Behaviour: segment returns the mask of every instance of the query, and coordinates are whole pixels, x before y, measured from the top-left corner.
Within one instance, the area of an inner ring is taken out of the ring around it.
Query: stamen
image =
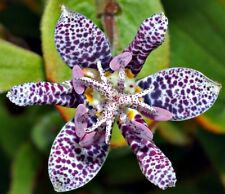
[[[128,65],[132,58],[132,54],[129,52],[123,52],[123,53],[113,58],[109,65],[110,67],[113,71],[117,71],[121,68],[125,68]]]
[[[75,116],[75,120],[74,118],[75,122],[76,132],[77,136],[81,138],[82,137],[83,137],[85,133],[85,129],[87,128],[87,122],[88,114],[87,109],[84,104],[80,104],[77,108],[77,110]]]
[[[72,81],[74,89],[77,94],[82,94],[84,92],[85,88],[82,83],[81,84],[79,78],[83,77],[84,76],[81,68],[77,65],[76,64],[73,68],[73,83]]]
[[[85,135],[80,142],[79,141],[80,146],[84,147],[84,148],[89,146],[93,144],[95,139],[94,136],[95,138],[96,132],[91,132],[86,134]],[[84,154],[86,154],[86,150],[85,149],[83,150]]]
[[[139,122],[135,121],[131,121],[131,125],[132,124],[135,131],[135,134],[136,132],[139,136],[140,137],[143,139],[147,140],[148,141],[153,139],[153,135],[150,129],[145,125]]]
[[[154,116],[152,115],[156,113],[156,112],[155,108],[150,106],[147,104],[141,101],[138,101],[134,103],[131,105],[131,107],[136,109],[141,113],[146,116],[146,117],[151,118]]]
[[[79,79],[85,86],[90,87],[101,93],[102,95],[108,99],[112,99],[114,96],[118,95],[118,91],[115,89],[113,87],[110,83],[100,82],[87,77],[83,77]]]
[[[85,133],[86,131],[87,133],[95,131],[97,128],[101,126],[105,123],[106,123],[107,119],[108,118],[103,117],[103,118],[99,120],[94,124],[90,127],[85,129]]]
[[[107,120],[106,123],[106,130],[105,143],[107,144],[111,143],[110,142],[112,131],[112,126],[114,119],[114,118]]]
[[[134,95],[139,98],[140,98],[146,95],[154,90],[154,86],[149,87],[148,89],[141,91],[143,92],[137,93]]]
[[[105,83],[109,82],[108,81],[107,78],[104,73],[104,71],[101,65],[101,62],[99,61],[97,61],[97,66],[100,76],[101,80]]]

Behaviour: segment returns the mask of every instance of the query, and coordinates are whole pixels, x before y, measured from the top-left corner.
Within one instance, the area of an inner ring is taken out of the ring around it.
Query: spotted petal
[[[82,67],[89,67],[96,68],[97,61],[100,60],[102,65],[104,69],[109,69],[109,63],[111,59],[111,53],[109,43],[102,31],[97,27],[94,23],[84,16],[78,13],[73,12],[69,10],[62,6],[62,13],[55,30],[55,41],[57,49],[61,56],[65,62],[69,67],[73,68],[74,65],[79,65]]]
[[[147,135],[152,133],[149,129],[146,135],[144,135],[141,133],[137,133],[137,129],[132,124],[126,123],[120,126],[123,135],[132,149],[138,159],[139,165],[143,174],[145,175],[148,180],[162,189],[166,189],[167,187],[171,187],[175,186],[176,180],[176,176],[171,163],[169,160],[154,143],[151,137],[153,135]]]
[[[163,108],[169,110],[173,115],[172,120],[183,120],[192,118],[197,116],[203,113],[209,109],[213,105],[217,98],[221,87],[221,85],[211,80],[201,73],[195,70],[187,68],[170,68],[159,72],[145,78],[141,80],[137,83],[142,89],[146,89],[153,85],[154,89],[151,93],[147,94],[144,99],[145,103],[149,104],[149,105]]]
[[[69,191],[80,187],[88,183],[91,179],[95,177],[98,172],[101,168],[108,154],[108,147],[104,141],[104,136],[98,139],[90,145],[83,147],[80,144],[81,141],[75,132],[75,128],[74,119],[65,125],[56,138],[53,144],[50,155],[49,160],[49,173],[50,179],[53,185],[55,190],[59,192]]]
[[[35,105],[49,104],[56,105],[60,105],[68,107],[75,107],[79,104],[84,102],[84,97],[75,93],[71,81],[66,81],[61,84],[46,82],[30,83],[26,83],[21,85],[15,86],[7,93],[7,97],[15,104],[20,106]]]
[[[128,48],[123,51],[126,51],[131,52],[133,57],[132,60],[127,67],[131,70],[134,75],[137,75],[140,71],[145,61],[148,56],[152,51],[163,43],[166,32],[167,31],[168,21],[164,13],[159,13],[161,14],[156,14],[151,17],[144,20],[139,29],[133,41],[129,44]]]

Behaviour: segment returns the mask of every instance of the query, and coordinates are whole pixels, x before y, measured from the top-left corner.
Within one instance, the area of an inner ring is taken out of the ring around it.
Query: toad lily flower
[[[75,117],[64,126],[54,141],[49,158],[49,175],[55,190],[60,192],[67,191],[81,187],[91,180],[101,168],[108,154],[113,122],[116,120],[122,133],[138,160],[140,168],[148,180],[162,189],[174,186],[176,181],[176,176],[170,161],[153,142],[153,134],[144,120],[144,116],[157,121],[173,120],[178,121],[192,118],[201,114],[211,107],[217,98],[221,86],[209,79],[201,73],[195,70],[182,67],[166,69],[135,82],[135,77],[140,71],[146,59],[152,50],[158,47],[163,42],[168,23],[167,19],[163,13],[157,14],[143,21],[134,39],[122,53],[114,58],[112,58],[109,44],[104,34],[86,17],[68,10],[63,7],[61,16],[56,26],[55,33],[55,40],[57,49],[64,61],[72,70],[72,80],[64,82],[60,84],[47,82],[27,83],[14,87],[8,92],[7,96],[11,101],[20,106],[40,104],[51,104],[77,108]]]

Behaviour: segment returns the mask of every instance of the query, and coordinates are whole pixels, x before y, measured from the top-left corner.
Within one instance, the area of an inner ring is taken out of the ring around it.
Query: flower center
[[[74,66],[73,71],[73,85],[75,90],[79,95],[85,91],[85,87],[92,89],[92,97],[96,95],[96,90],[105,99],[100,102],[99,107],[93,100],[92,104],[96,106],[101,108],[96,112],[100,112],[99,120],[90,127],[85,128],[85,132],[90,133],[97,130],[102,129],[102,126],[104,126],[106,130],[106,143],[109,143],[110,138],[111,134],[111,128],[114,121],[117,117],[124,117],[124,113],[127,113],[128,108],[135,109],[145,116],[152,118],[156,117],[159,112],[160,112],[160,108],[152,107],[142,101],[144,96],[153,90],[153,87],[143,90],[139,89],[135,84],[133,79],[130,79],[125,69],[126,66],[130,61],[132,57],[130,53],[123,53],[116,57],[110,62],[110,66],[114,73],[107,77],[101,65],[100,61],[97,62],[97,68],[100,76],[100,80],[97,80],[90,77],[85,77],[80,67],[78,66]],[[126,84],[126,80],[131,80],[128,81],[129,85]],[[171,116],[169,113],[169,118]],[[168,120],[168,117],[165,119]]]
[[[81,75],[80,70],[78,66],[74,67],[75,71],[74,75],[74,89],[79,92],[84,91],[84,87],[92,88],[93,92],[97,91],[104,97],[105,101],[104,105],[104,110],[102,111],[100,119],[94,124],[90,127],[85,129],[86,132],[90,133],[98,129],[100,126],[105,125],[106,127],[106,142],[109,143],[111,131],[111,126],[116,117],[120,116],[130,108],[138,109],[140,111],[144,111],[150,114],[154,114],[155,112],[154,108],[151,107],[141,101],[142,97],[153,89],[149,89],[138,93],[130,94],[124,93],[130,88],[126,89],[125,81],[126,75],[124,67],[120,67],[118,72],[113,73],[112,76],[106,77],[100,62],[99,61],[97,65],[100,77],[100,81],[93,79],[89,77],[85,77]],[[112,85],[116,85],[112,81],[115,75],[113,74],[117,74],[118,76],[116,87]]]

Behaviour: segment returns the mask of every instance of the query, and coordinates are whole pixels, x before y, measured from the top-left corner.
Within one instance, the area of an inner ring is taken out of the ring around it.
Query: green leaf
[[[17,107],[11,104],[7,107],[8,104],[4,103],[5,99],[6,101],[5,93],[4,93],[0,95],[0,121],[1,125],[0,130],[0,145],[9,158],[14,158],[17,152],[18,147],[19,147],[27,141],[30,137],[31,132],[34,124],[35,123],[43,117],[43,113],[45,115],[51,111],[53,111],[53,107],[45,107],[41,106],[31,107],[26,107],[26,109],[19,107]],[[10,112],[9,113],[9,109],[14,111],[14,113]],[[13,110],[15,110],[19,111],[18,113]]]
[[[28,111],[19,115],[11,115],[8,111],[5,104],[3,102],[4,98],[1,94],[0,103],[0,121],[1,125],[0,130],[0,145],[6,154],[11,158],[15,157],[16,151],[17,153],[17,148],[21,146],[29,137],[29,128],[31,127],[32,119],[27,116],[32,114]]]
[[[0,193],[7,193],[9,187],[10,177],[9,173],[8,173],[10,169],[10,161],[8,157],[6,155],[4,151],[0,145],[1,164],[0,167],[0,171],[1,177],[5,177],[1,179],[1,182]]]
[[[106,162],[103,167],[103,174],[108,177],[106,181],[108,185],[109,184],[111,185],[120,184],[129,184],[129,183],[138,181],[145,180],[145,178],[141,171],[137,161],[130,148],[128,147],[124,147],[112,150],[111,151],[108,160],[110,162]],[[125,172],[126,173],[121,173],[121,172]]]
[[[225,40],[225,19],[224,15],[225,11],[225,5],[224,1],[216,0],[206,0],[203,2],[200,0],[182,1],[170,0],[171,1],[163,0],[167,14],[169,18],[169,22],[171,42],[171,66],[184,66],[199,70],[210,78],[219,82],[223,85],[225,85],[225,60],[224,56],[225,50],[224,44]],[[222,89],[219,98],[215,104],[200,120],[204,127],[217,132],[225,133],[225,105],[224,97],[225,95],[225,90]]]
[[[224,153],[225,141],[225,135],[218,135],[209,133],[201,130],[201,131],[199,130],[197,134],[197,136],[201,143],[206,153],[209,157],[214,167],[220,175],[221,180],[225,188],[225,155],[222,153]]]
[[[83,14],[95,22],[100,27],[100,19],[96,17],[97,13],[94,0],[86,0],[82,1],[76,0],[64,0],[60,1],[56,0],[49,0],[49,1],[46,7],[42,21],[41,29],[42,33],[43,50],[46,67],[47,78],[54,81],[59,82],[65,80],[70,79],[71,75],[71,70],[65,65],[57,52],[54,41],[54,31],[56,23],[60,15],[60,6],[63,4],[69,8]],[[143,20],[148,17],[155,13],[160,12],[163,10],[159,0],[142,0],[141,4],[139,0],[135,0],[131,2],[127,0],[121,0],[117,2],[120,4],[122,10],[122,14],[116,17],[116,24],[118,32],[118,46],[116,49],[116,53],[127,47],[134,37],[136,33],[138,28]],[[147,61],[145,66],[142,72],[139,77],[142,77],[160,69],[167,67],[168,63],[169,55],[169,51],[168,36],[163,46],[155,51]],[[112,138],[112,145],[124,145],[124,140],[120,132],[117,127],[114,127]],[[59,109],[64,116],[64,118],[69,118],[65,115],[71,115],[71,111],[67,111],[66,109]],[[136,10],[140,10],[139,14],[133,14]]]
[[[32,193],[39,167],[40,167],[41,160],[40,156],[33,146],[28,143],[23,145],[23,146],[19,148],[17,156],[14,161],[12,169],[12,178],[11,187],[9,193],[10,194],[30,194]]]
[[[159,132],[161,137],[162,137],[170,143],[177,145],[183,146],[190,143],[190,139],[185,131],[182,126],[180,128],[180,125],[177,125],[173,122],[160,122],[157,127],[157,132]]]
[[[31,136],[33,141],[37,147],[37,148],[46,153],[48,153],[56,135],[63,125],[63,121],[59,114],[59,113],[54,111],[43,115],[37,122],[35,126],[33,127]]]
[[[39,25],[39,19],[38,15],[33,13],[32,11],[28,9],[28,6],[22,4],[22,2],[18,3],[14,2],[16,3],[11,3],[9,7],[8,5],[6,10],[5,8],[4,10],[4,6],[1,5],[3,9],[1,9],[0,16],[0,20],[2,24],[7,27],[7,29],[15,35],[21,37],[37,38],[40,36],[40,32],[37,28]],[[33,5],[38,2],[33,1]],[[28,2],[32,4],[31,0],[27,2],[28,5]],[[0,4],[2,4],[2,0]]]
[[[0,79],[0,93],[9,90],[12,86],[20,84],[26,82],[33,82],[43,80],[44,78],[43,62],[40,56],[32,52],[16,46],[12,44],[1,39],[0,40],[0,70],[1,74]]]

